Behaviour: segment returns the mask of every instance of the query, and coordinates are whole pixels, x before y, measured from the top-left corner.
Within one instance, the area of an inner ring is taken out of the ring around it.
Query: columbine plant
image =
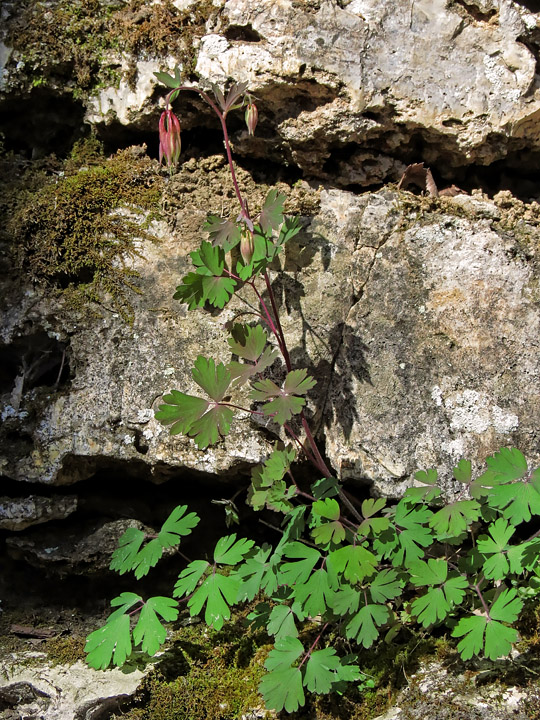
[[[110,603],[115,609],[104,626],[90,635],[86,646],[89,664],[97,668],[123,664],[135,645],[153,655],[167,638],[163,621],[176,620],[182,602],[192,617],[203,613],[207,624],[219,630],[231,615],[231,606],[257,601],[247,619],[274,638],[260,690],[269,709],[293,711],[305,703],[305,691],[319,694],[342,689],[346,682],[370,686],[354,652],[343,653],[343,647],[369,648],[394,638],[403,626],[415,623],[427,629],[448,627],[463,660],[482,654],[492,659],[507,655],[518,638],[515,623],[527,598],[540,594],[540,531],[527,534],[526,523],[540,513],[540,469],[530,471],[520,451],[504,449],[487,459],[488,471],[473,479],[470,461],[460,461],[453,474],[464,490],[451,503],[444,500],[435,469],[416,473],[417,484],[393,507],[382,498],[353,501],[327,467],[304,414],[306,396],[316,383],[305,368],[293,368],[268,274],[270,264],[300,229],[300,221],[283,216],[284,197],[271,189],[258,215],[251,215],[236,178],[226,124],[227,113],[246,105],[245,117],[250,135],[254,132],[258,113],[243,84],[235,84],[226,96],[214,85],[211,94],[200,88],[180,86],[180,77],[159,73],[157,77],[170,87],[165,114],[181,90],[195,91],[211,106],[221,123],[229,167],[240,210],[236,220],[209,215],[203,228],[209,236],[191,256],[194,270],[184,277],[174,296],[192,309],[209,305],[221,310],[237,292],[253,291],[259,308],[258,323],[232,323],[228,344],[233,357],[227,364],[199,355],[191,373],[202,395],[191,395],[172,389],[155,415],[175,433],[186,434],[202,450],[226,436],[237,409],[265,417],[282,427],[290,442],[277,444],[264,463],[253,469],[247,502],[257,511],[268,509],[282,516],[282,536],[276,548],[231,534],[220,538],[210,559],[191,561],[180,573],[171,597],[144,598],[126,591]],[[167,548],[177,547],[200,521],[182,505],[174,510],[156,537],[148,537],[139,529],[125,531],[110,567],[120,573],[133,572],[138,579],[148,573]],[[170,169],[180,148],[169,136],[177,127],[167,114],[159,142]],[[295,479],[294,463],[300,456],[312,463],[317,477],[307,488]],[[254,407],[243,407],[234,402],[235,393],[247,385]],[[285,374],[281,383],[266,376],[274,369]]]

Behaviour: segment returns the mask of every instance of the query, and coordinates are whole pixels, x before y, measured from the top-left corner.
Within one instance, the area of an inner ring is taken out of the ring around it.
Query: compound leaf
[[[346,626],[346,637],[350,639],[355,637],[357,642],[367,648],[371,647],[377,638],[379,634],[378,626],[385,624],[389,618],[389,609],[384,605],[378,605],[370,604],[364,606],[353,617]]]
[[[491,538],[483,535],[478,538],[477,545],[478,551],[486,557],[483,567],[484,574],[487,578],[496,580],[503,579],[511,572],[518,573],[523,572],[522,557],[524,548],[520,546],[508,546],[509,541],[516,530],[504,518],[500,518],[488,527]]]
[[[181,542],[181,538],[190,534],[193,528],[197,526],[200,520],[196,513],[191,512],[186,515],[187,505],[182,505],[175,508],[164,523],[158,536],[158,540],[163,548],[173,547]]]
[[[288,373],[282,388],[278,387],[274,382],[269,379],[254,382],[251,399],[262,401],[270,400],[262,406],[264,415],[272,415],[279,424],[283,424],[289,421],[293,414],[299,414],[305,405],[305,399],[300,395],[305,395],[317,382],[311,377],[307,375],[307,369],[299,369]]]
[[[340,514],[340,508],[338,502],[332,498],[326,498],[313,503],[312,508],[312,512],[315,517],[327,519],[331,521],[317,526],[312,531],[312,535],[316,544],[326,545],[331,542],[338,544],[342,542],[345,538],[345,529],[339,520]]]
[[[154,656],[166,639],[166,630],[158,618],[158,614],[166,621],[174,621],[178,616],[178,605],[177,601],[167,597],[160,596],[156,596],[147,600],[141,611],[138,621],[133,631],[133,638],[135,645],[142,643],[142,651]]]
[[[203,306],[206,300],[205,290],[203,286],[203,276],[197,273],[189,272],[182,280],[182,284],[177,286],[173,298],[181,301],[187,304],[189,311]]]
[[[430,502],[440,496],[441,491],[436,485],[438,478],[438,472],[434,469],[429,469],[426,471],[417,471],[414,476],[421,485],[412,487],[407,489],[403,496],[413,502]]]
[[[128,615],[122,614],[109,621],[103,626],[89,635],[84,649],[87,654],[87,663],[92,667],[99,670],[105,670],[112,660],[115,665],[119,666],[123,665],[126,659],[131,653],[130,619]]]
[[[207,394],[211,399],[217,402],[221,401],[225,395],[229,387],[231,380],[231,375],[227,368],[223,363],[219,363],[216,368],[215,361],[211,358],[206,358],[200,354],[196,359],[192,373],[193,379]]]
[[[173,593],[174,597],[180,597],[191,594],[195,589],[205,572],[210,566],[207,561],[199,560],[190,563],[180,574],[178,580],[175,585]]]
[[[464,484],[468,484],[471,480],[472,474],[472,465],[471,461],[461,459],[458,464],[453,470],[453,474],[455,479],[460,482]]]
[[[292,558],[295,562],[283,562],[279,570],[279,583],[290,586],[304,584],[308,579],[315,565],[321,557],[320,553],[317,549],[311,548],[299,542],[294,541],[284,545],[283,554],[288,558]]]
[[[315,617],[318,615],[322,615],[331,604],[333,594],[329,586],[328,573],[323,569],[318,569],[312,573],[308,580],[303,584],[297,584],[295,591],[295,598],[301,605],[305,613],[310,617]]]
[[[429,524],[435,531],[437,539],[444,540],[452,538],[456,538],[466,531],[473,522],[477,521],[480,515],[480,504],[475,500],[461,500],[449,504],[437,511],[430,519]]]
[[[298,631],[296,627],[295,618],[292,608],[287,605],[276,605],[271,610],[266,628],[268,633],[275,636],[276,640],[285,637],[298,637]]]
[[[234,413],[230,407],[219,405],[215,405],[208,410],[204,415],[193,423],[187,434],[194,439],[196,444],[199,449],[204,449],[211,445],[216,443],[220,437],[225,437],[229,432]]]
[[[128,528],[118,540],[118,546],[113,553],[109,568],[122,574],[132,570],[134,561],[143,542],[146,536],[142,530],[135,528]]]
[[[188,395],[176,390],[172,390],[170,394],[162,397],[166,404],[160,405],[158,410],[155,414],[156,419],[165,425],[173,424],[170,430],[170,435],[175,435],[180,433],[187,434],[194,422],[198,420],[207,410],[210,404],[209,401],[202,398]]]
[[[227,340],[232,353],[236,354],[241,358],[255,362],[257,361],[264,349],[268,341],[268,335],[259,324],[253,327],[241,324],[235,324],[231,331],[232,337]]]
[[[239,592],[240,582],[238,576],[225,576],[214,572],[206,578],[194,593],[188,602],[188,606],[192,616],[199,614],[205,604],[205,623],[219,631],[223,626],[224,621],[229,619],[231,614],[229,606],[235,603]]]
[[[277,558],[271,554],[273,550],[269,545],[265,544],[253,555],[245,560],[238,570],[238,575],[241,581],[240,589],[238,599],[240,601],[248,600],[249,601],[253,600],[258,593],[262,591],[267,595],[272,595],[277,589]]]
[[[243,538],[236,540],[236,533],[221,538],[217,543],[214,552],[214,562],[219,564],[232,565],[239,564],[254,545],[254,540],[250,540]]]
[[[264,233],[266,234],[270,231],[279,227],[283,221],[283,206],[286,196],[280,193],[275,189],[271,189],[268,194],[264,202],[259,218],[259,222]]]
[[[364,578],[372,575],[375,571],[377,564],[377,559],[371,552],[362,546],[358,545],[349,545],[335,550],[328,555],[327,564],[328,570],[333,578],[338,578],[339,574],[343,574],[346,580],[352,583],[361,582]]]
[[[326,648],[312,652],[307,663],[304,680],[304,684],[309,691],[321,694],[329,693],[332,689],[334,684],[341,681],[346,681],[357,680],[360,676],[360,672],[357,666],[349,665],[343,665],[341,660],[337,655],[335,649],[331,648]]]
[[[405,582],[399,578],[396,571],[391,569],[385,569],[375,574],[375,575],[369,586],[371,597],[374,603],[383,603],[400,595]]]
[[[297,710],[299,706],[303,706],[305,702],[305,697],[302,682],[302,674],[299,668],[293,667],[289,667],[282,670],[271,671],[263,677],[259,686],[259,691],[263,696],[266,707],[273,710],[278,711],[285,709],[289,713]]]
[[[239,225],[230,220],[215,215],[209,214],[203,227],[203,230],[209,233],[210,239],[213,245],[221,247],[226,254],[228,252],[240,242],[241,234],[241,229]]]

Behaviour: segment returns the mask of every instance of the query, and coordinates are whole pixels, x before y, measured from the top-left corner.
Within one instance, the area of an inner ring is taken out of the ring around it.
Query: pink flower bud
[[[254,245],[253,234],[248,228],[244,228],[241,232],[240,251],[242,257],[247,266],[250,264],[254,253]]]
[[[248,130],[249,135],[253,135],[258,121],[258,111],[256,105],[250,102],[247,106],[245,114],[245,120]]]
[[[162,113],[159,123],[159,158],[160,164],[165,157],[165,164],[169,169],[176,168],[179,158],[181,150],[181,130],[179,120],[171,110],[167,109]]]

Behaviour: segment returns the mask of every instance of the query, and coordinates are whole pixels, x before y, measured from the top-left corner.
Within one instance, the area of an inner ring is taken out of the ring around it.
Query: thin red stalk
[[[320,639],[327,627],[328,627],[329,623],[325,623],[325,624],[307,652],[305,654],[298,668],[299,669],[301,668],[305,661],[309,658]]]
[[[281,324],[274,294],[267,271],[265,271],[264,276],[265,281],[273,312],[277,327],[277,330],[279,334],[279,338],[281,339],[280,346],[288,372],[292,371],[292,366],[283,330]]]

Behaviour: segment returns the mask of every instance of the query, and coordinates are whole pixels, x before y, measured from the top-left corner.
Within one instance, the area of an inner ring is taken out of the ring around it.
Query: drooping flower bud
[[[245,120],[248,130],[249,135],[253,135],[258,121],[258,111],[255,103],[249,102],[246,109],[245,114]]]
[[[169,169],[176,168],[179,158],[181,150],[181,131],[180,124],[178,119],[171,109],[167,109],[162,113],[159,123],[159,158],[160,164],[165,157],[165,164]]]
[[[254,253],[254,246],[253,233],[247,228],[243,228],[241,232],[240,248],[240,252],[243,259],[247,266],[250,264]]]

